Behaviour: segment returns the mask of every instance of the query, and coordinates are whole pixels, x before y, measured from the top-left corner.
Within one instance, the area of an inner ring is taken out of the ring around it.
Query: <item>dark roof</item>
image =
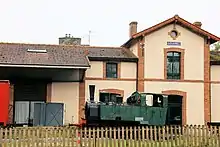
[[[121,61],[126,61],[133,62],[137,61],[138,58],[129,50],[125,48],[117,47],[87,47],[88,51],[88,54],[89,60],[95,60],[104,61],[108,60]]]
[[[153,32],[165,26],[175,22],[177,24],[179,24],[202,36],[204,36],[210,38],[212,44],[213,43],[217,41],[220,41],[220,39],[219,37],[212,34],[193,24],[185,20],[177,15],[175,15],[175,16],[168,19],[151,27],[139,32],[135,34],[125,43],[121,46],[128,47],[135,42],[136,42],[137,39]]]
[[[0,65],[2,64],[19,65],[30,65],[53,66],[78,66],[89,67],[89,60],[97,60],[102,61],[107,60],[132,61],[137,61],[138,58],[130,51],[127,49],[119,47],[100,47],[69,45],[55,45],[35,44],[13,43],[0,43]],[[34,50],[45,50],[48,52],[44,53],[35,53],[26,51],[29,49]],[[85,53],[88,51],[88,54]],[[87,57],[86,55],[88,55],[88,59]]]
[[[50,45],[30,44],[7,43],[0,43],[0,64],[24,65],[28,65],[55,66],[78,66],[89,67],[89,62],[85,55],[83,50],[75,49],[72,47],[68,46]],[[42,50],[46,49],[46,53],[27,52],[28,49],[35,50]]]

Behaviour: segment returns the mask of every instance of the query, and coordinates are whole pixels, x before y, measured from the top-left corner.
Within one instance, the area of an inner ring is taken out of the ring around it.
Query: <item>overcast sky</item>
[[[0,42],[13,42],[58,44],[58,38],[65,36],[66,33],[70,34],[75,37],[82,37],[82,44],[88,44],[89,31],[91,31],[91,45],[100,46],[119,46],[128,40],[128,24],[132,21],[138,21],[138,31],[140,31],[167,19],[177,14],[181,17],[191,22],[197,21],[201,21],[203,25],[202,28],[220,37],[220,0],[183,0],[179,1],[175,0],[0,0],[1,3],[0,14],[1,21],[0,26]]]

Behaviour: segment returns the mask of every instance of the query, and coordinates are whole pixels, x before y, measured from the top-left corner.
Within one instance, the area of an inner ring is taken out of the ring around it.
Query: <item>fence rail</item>
[[[212,127],[195,125],[193,126],[185,125],[187,126],[163,126],[159,127],[154,126],[142,127],[111,127],[89,128],[67,127],[24,127],[16,128],[0,129],[0,147],[84,147],[133,147],[174,147],[204,147],[202,146],[211,147],[220,146],[220,134],[219,136],[220,127],[214,126]]]

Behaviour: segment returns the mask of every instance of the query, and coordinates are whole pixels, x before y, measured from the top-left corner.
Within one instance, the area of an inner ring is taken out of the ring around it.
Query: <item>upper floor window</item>
[[[167,79],[180,79],[181,77],[181,70],[180,72],[181,68],[181,53],[179,52],[167,52]]]
[[[117,65],[118,67],[117,63],[106,63],[106,78],[117,78],[118,77],[117,72],[118,74],[118,69]]]

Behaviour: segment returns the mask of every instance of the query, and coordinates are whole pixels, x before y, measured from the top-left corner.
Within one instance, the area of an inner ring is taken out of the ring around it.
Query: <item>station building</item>
[[[96,101],[113,101],[117,95],[123,96],[123,102],[135,91],[157,93],[171,94],[169,115],[174,117],[179,115],[181,119],[181,124],[205,124],[210,121],[215,122],[220,122],[220,115],[217,114],[220,110],[219,105],[220,101],[218,92],[220,91],[220,53],[216,51],[211,51],[210,45],[220,40],[220,38],[202,29],[202,22],[196,22],[192,23],[176,15],[142,31],[137,32],[137,22],[131,22],[129,25],[129,39],[119,47],[106,47],[82,45],[80,38],[75,38],[68,35],[59,39],[59,45],[34,44],[16,43],[0,43],[0,80],[10,80],[11,89],[10,112],[10,122],[25,123],[32,117],[31,106],[34,102],[59,102],[64,103],[65,107],[64,116],[64,124],[71,124],[79,123],[84,116],[84,105],[86,100],[93,99]],[[91,94],[89,89],[95,89],[95,93]]]

